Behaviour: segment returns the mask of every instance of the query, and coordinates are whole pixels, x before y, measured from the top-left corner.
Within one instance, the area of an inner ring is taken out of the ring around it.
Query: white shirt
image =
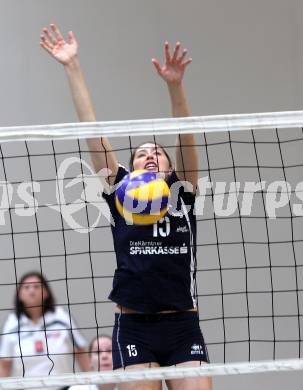
[[[73,362],[75,358],[73,354],[73,338],[75,347],[80,348],[85,348],[87,343],[78,330],[74,329],[76,325],[67,312],[60,307],[56,307],[54,312],[48,312],[36,323],[23,314],[19,320],[19,332],[18,329],[18,320],[15,313],[10,314],[5,322],[3,330],[1,334],[0,357],[8,359],[13,361],[11,376],[23,376],[23,371],[22,359],[25,369],[25,376],[33,376],[54,375],[73,372]],[[20,351],[19,342],[21,347],[22,357]],[[44,329],[44,320],[46,329]]]

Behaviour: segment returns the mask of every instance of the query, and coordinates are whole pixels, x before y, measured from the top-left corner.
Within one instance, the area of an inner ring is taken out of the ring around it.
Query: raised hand
[[[68,65],[77,55],[78,45],[72,31],[68,32],[68,37],[67,41],[65,41],[58,27],[54,24],[50,24],[50,29],[44,27],[40,36],[40,46],[44,49],[53,57],[59,62],[64,65]]]
[[[186,59],[187,51],[185,48],[180,54],[180,49],[181,45],[180,42],[177,42],[172,55],[170,54],[170,50],[168,42],[165,42],[165,48],[164,46],[165,54],[165,63],[161,66],[158,60],[153,57],[152,61],[159,75],[169,84],[181,84],[184,74],[186,68],[189,63],[193,62],[191,58]]]

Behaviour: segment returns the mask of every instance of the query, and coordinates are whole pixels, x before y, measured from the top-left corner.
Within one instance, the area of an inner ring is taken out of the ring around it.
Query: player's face
[[[42,284],[40,279],[36,276],[29,276],[24,280],[19,289],[19,299],[21,300],[25,307],[41,307],[42,311],[42,304],[48,296],[47,290],[45,288]]]
[[[166,172],[166,173],[170,171],[170,164],[166,155],[161,147],[156,145],[152,143],[147,143],[142,145],[136,150],[135,155],[133,161],[133,166],[134,170],[139,170],[144,169],[153,172]]]
[[[109,338],[105,337],[101,337],[101,338],[95,340],[92,346],[91,357],[91,366],[94,371],[104,371],[111,370],[113,369],[112,358],[112,342]],[[98,347],[99,344],[99,348]]]

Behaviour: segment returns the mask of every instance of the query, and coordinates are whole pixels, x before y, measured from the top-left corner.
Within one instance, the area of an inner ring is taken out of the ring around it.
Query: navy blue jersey
[[[195,197],[192,193],[185,191],[174,170],[166,180],[171,190],[171,200],[168,212],[164,218],[152,225],[129,225],[118,212],[115,205],[115,193],[108,194],[102,193],[109,206],[114,223],[111,225],[117,262],[117,268],[114,275],[113,288],[109,296],[110,299],[118,304],[141,312],[150,313],[168,310],[187,310],[195,307],[195,277],[196,263],[195,259],[196,251],[196,221],[194,213],[194,207]],[[124,167],[119,166],[116,178],[115,184],[119,183],[128,172]]]

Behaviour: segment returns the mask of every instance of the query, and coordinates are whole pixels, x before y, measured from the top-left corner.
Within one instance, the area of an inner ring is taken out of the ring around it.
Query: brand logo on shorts
[[[204,354],[202,345],[197,344],[193,344],[191,347],[191,355],[201,354],[202,355]]]

